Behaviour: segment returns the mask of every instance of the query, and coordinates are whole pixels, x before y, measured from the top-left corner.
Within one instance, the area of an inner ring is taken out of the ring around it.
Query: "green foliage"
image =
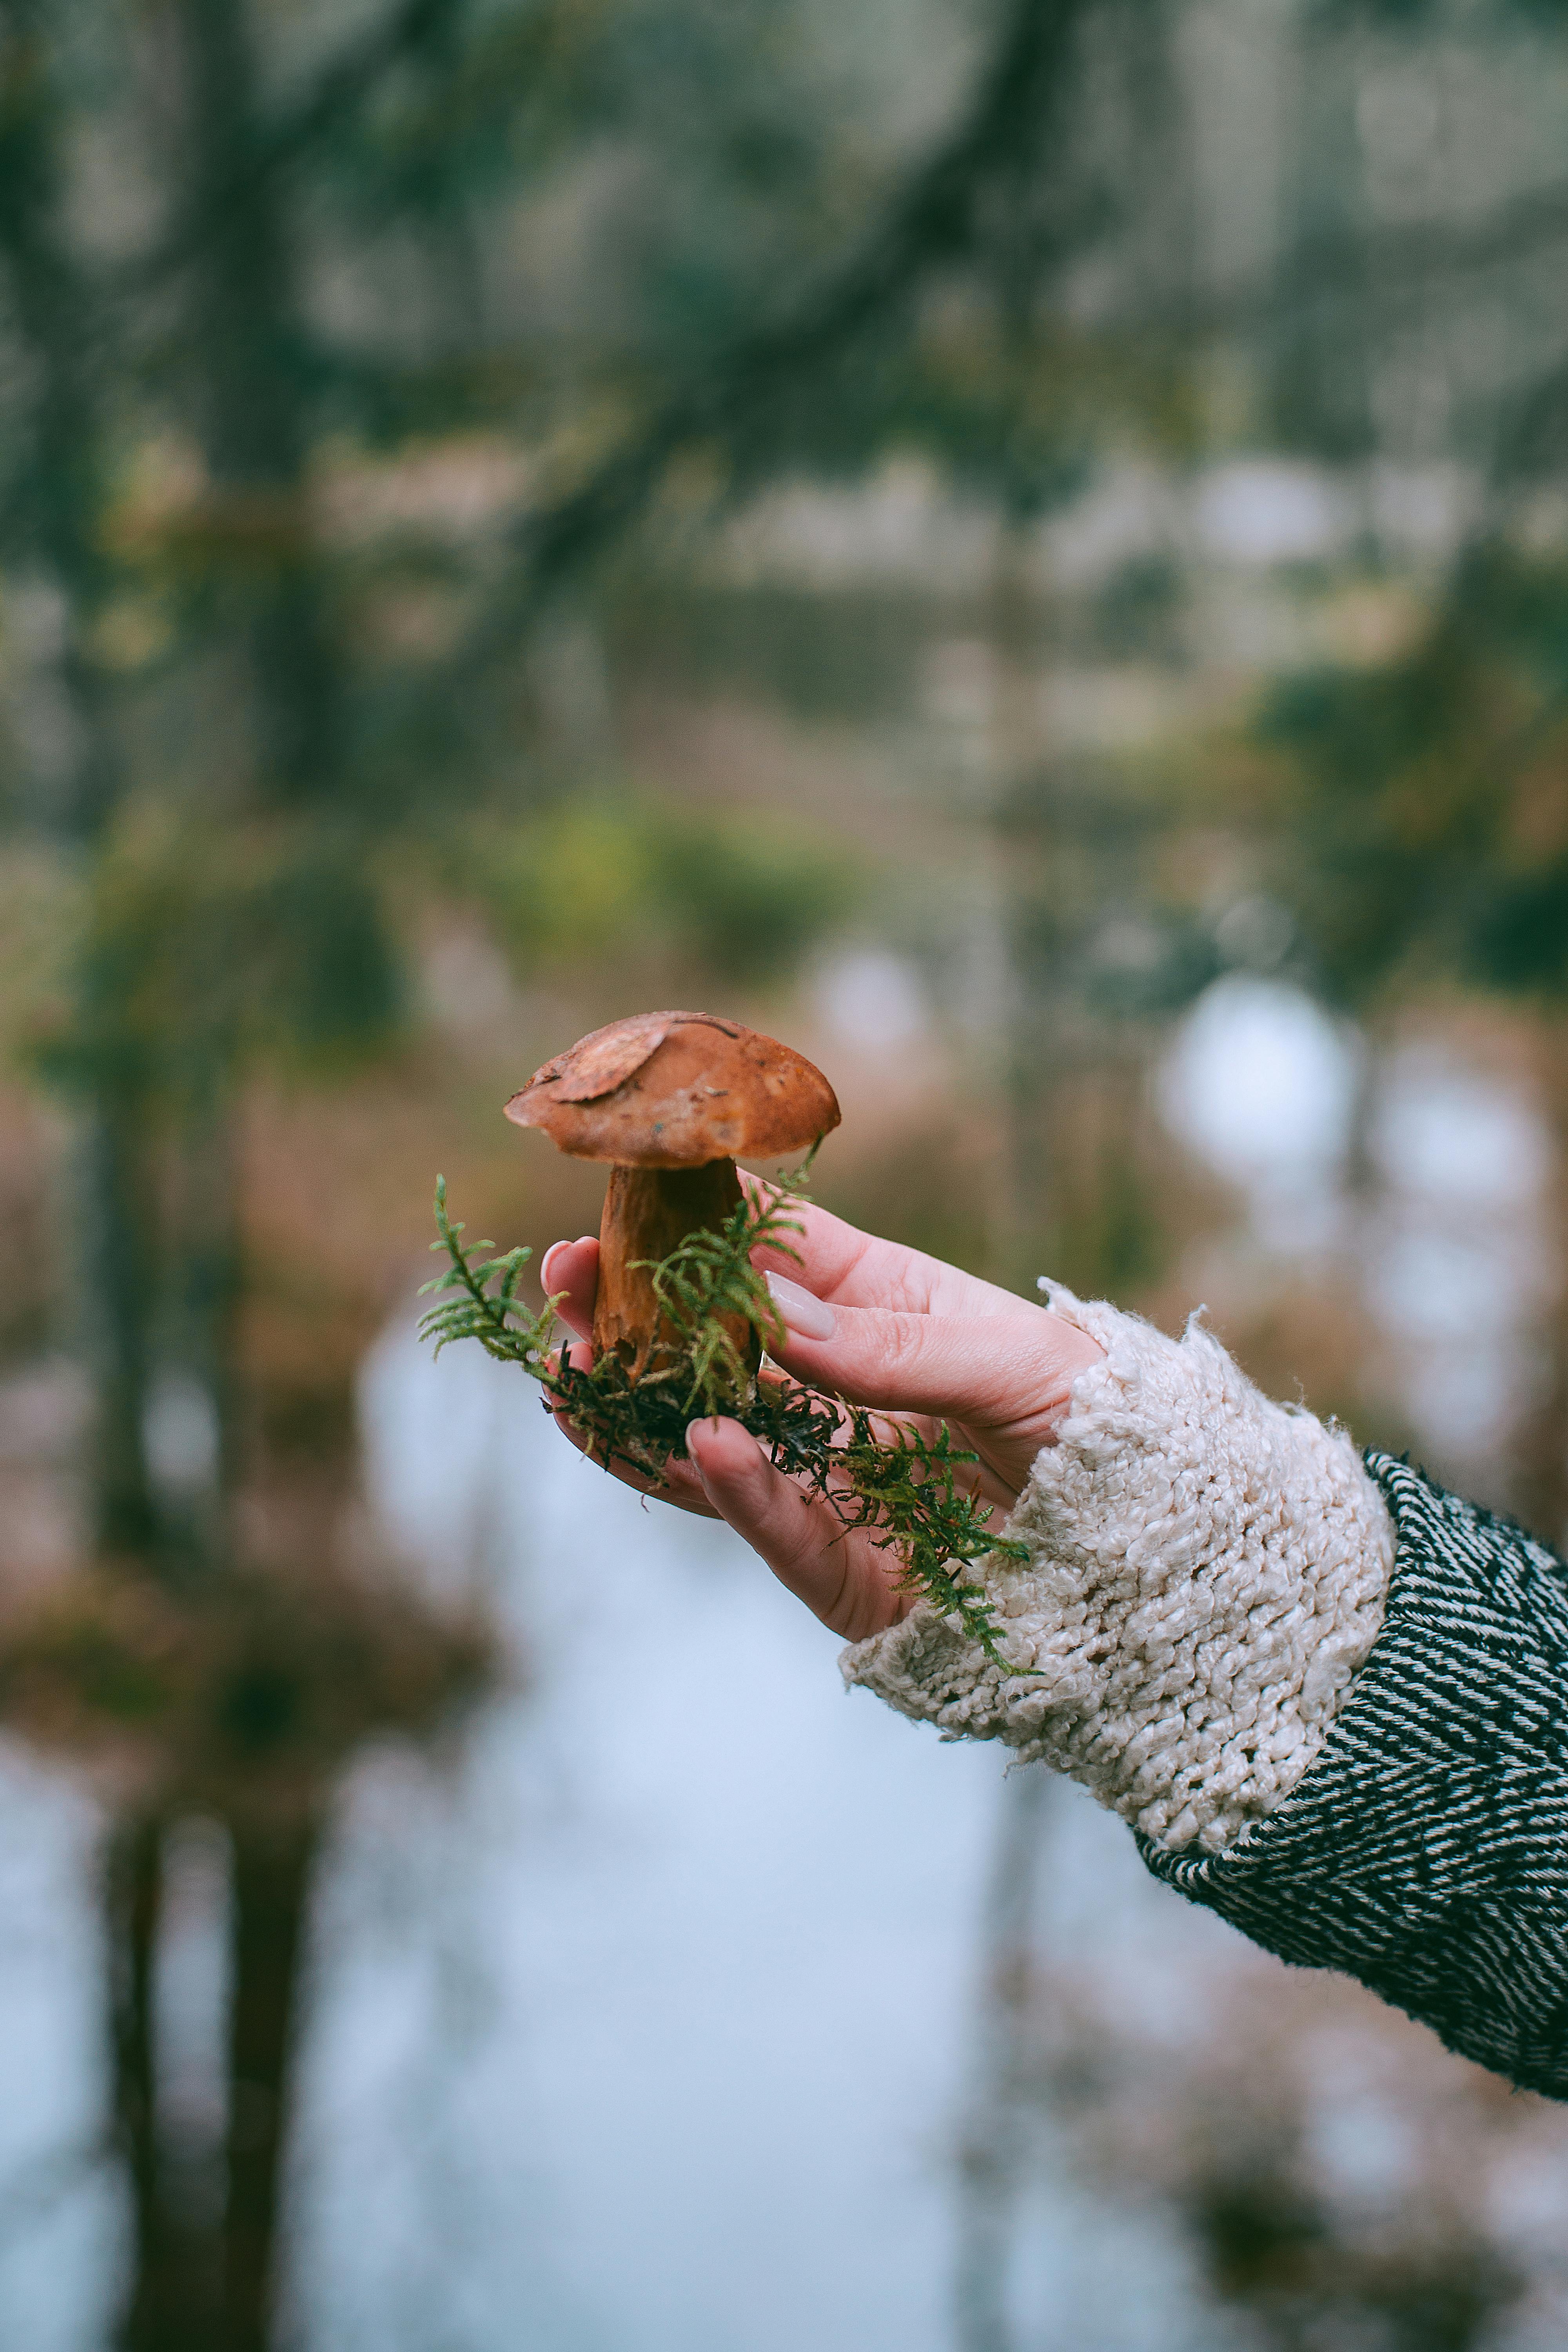
[[[607,795],[561,806],[483,852],[481,882],[514,959],[526,969],[568,967],[576,961],[631,955],[697,965],[721,982],[753,982],[775,976],[847,909],[856,886],[840,856],[828,856],[764,814],[673,806],[659,801]]]
[[[170,1105],[239,1055],[315,1065],[372,1055],[394,1035],[403,1003],[397,957],[374,881],[344,850],[301,829],[261,825],[223,828],[134,813],[111,831],[76,908],[77,991],[73,1008],[57,1002],[34,1031],[34,1059],[56,1079],[74,1087],[134,1083]]]
[[[372,1053],[395,1032],[403,1006],[402,973],[379,896],[372,883],[343,856],[321,848],[288,862],[258,895],[256,908],[258,942],[275,1009],[273,1033],[307,1055]]]
[[[473,1251],[495,1248],[488,1240],[464,1248],[459,1239],[466,1226],[450,1223],[447,1211],[445,1177],[437,1178],[435,1211],[439,1237],[432,1249],[446,1249],[453,1263],[447,1273],[421,1287],[420,1296],[454,1292],[458,1295],[429,1309],[420,1320],[420,1338],[434,1343],[437,1354],[454,1340],[476,1338],[495,1360],[520,1362],[531,1370],[544,1366],[556,1319],[552,1304],[535,1317],[516,1296],[524,1268],[533,1253],[522,1244],[500,1256],[474,1263]]]
[[[1262,717],[1261,740],[1288,753],[1303,787],[1285,827],[1275,888],[1292,909],[1325,992],[1343,1004],[1365,1002],[1411,957],[1452,968],[1474,908],[1478,885],[1495,852],[1502,803],[1493,782],[1489,752],[1499,732],[1499,687],[1479,658],[1471,634],[1442,625],[1406,657],[1381,670],[1323,671],[1289,680],[1274,693]]]
[[[1262,741],[1287,753],[1297,784],[1283,823],[1274,887],[1294,913],[1322,988],[1343,1003],[1363,1004],[1401,975],[1463,975],[1492,989],[1561,992],[1568,981],[1568,903],[1559,744],[1568,706],[1568,581],[1560,566],[1492,548],[1468,556],[1446,604],[1411,650],[1381,667],[1322,670],[1298,676],[1276,688],[1259,722]]]
[[[840,862],[803,845],[797,836],[757,819],[738,821],[671,811],[664,814],[652,839],[656,889],[693,950],[721,977],[738,980],[766,977],[785,966],[846,908],[851,887]]]
[[[493,1243],[462,1244],[463,1226],[448,1218],[444,1178],[436,1189],[437,1249],[450,1260],[446,1272],[423,1287],[438,1300],[421,1320],[421,1336],[441,1348],[456,1339],[475,1339],[497,1360],[516,1362],[536,1379],[605,1466],[623,1464],[659,1487],[668,1461],[685,1459],[690,1421],[721,1415],[736,1418],[763,1444],[775,1465],[829,1503],[846,1531],[862,1530],[898,1557],[906,1587],[959,1621],[966,1635],[1003,1664],[990,1600],[964,1571],[984,1558],[1021,1559],[1024,1546],[988,1535],[989,1507],[959,1491],[955,1474],[978,1457],[955,1446],[944,1423],[934,1436],[765,1370],[754,1380],[733,1337],[732,1321],[744,1320],[763,1346],[783,1344],[783,1324],[752,1254],[763,1242],[795,1255],[782,1236],[799,1228],[789,1211],[808,1180],[805,1169],[741,1204],[719,1232],[693,1234],[655,1270],[654,1286],[682,1343],[678,1355],[634,1377],[613,1353],[584,1370],[550,1352],[556,1320],[551,1302],[536,1315],[517,1296],[529,1249],[479,1258]]]
[[[1562,995],[1568,987],[1568,864],[1561,861],[1542,874],[1501,882],[1475,926],[1471,945],[1472,961],[1479,977],[1501,989],[1521,992],[1538,990]]]

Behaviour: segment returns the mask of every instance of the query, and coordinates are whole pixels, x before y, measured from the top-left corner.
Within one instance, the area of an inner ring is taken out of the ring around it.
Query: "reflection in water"
[[[944,1746],[837,1682],[834,1643],[719,1528],[646,1507],[576,1457],[548,1428],[529,1384],[473,1349],[430,1360],[399,1327],[374,1353],[363,1386],[369,1491],[422,1571],[454,1591],[482,1576],[512,1632],[518,1683],[444,1759],[387,1749],[363,1760],[345,1794],[317,1899],[289,2207],[289,2343],[325,2352],[513,2352],[522,2325],[531,2352],[792,2352],[800,2344],[944,2352],[968,2323],[955,2305],[960,2137],[995,2130],[1007,2171],[993,2310],[999,2345],[1089,2339],[1103,2352],[1177,2352],[1219,2341],[1174,2217],[1147,2201],[1118,2204],[1083,2171],[1030,2080],[1027,2042],[975,2023],[985,1889],[1005,1783],[995,1750]],[[52,1780],[18,1760],[1,1785],[6,1934],[0,1945],[7,2199],[0,2252],[0,2352],[93,2352],[107,2340],[120,2211],[111,2171],[89,2162],[103,2074],[96,2056],[98,1942],[84,1895],[90,1820]],[[1178,2044],[1201,2028],[1239,1939],[1147,1878],[1122,1828],[1061,1783],[1041,1813],[1034,1894],[1011,1930],[1052,1969],[1123,1987],[1127,2015]],[[196,1822],[180,1849],[189,1900],[163,1962],[162,2015],[176,2036],[192,2129],[205,2127],[225,1855]]]
[[[0,1752],[0,2352],[98,2352],[125,2228],[125,2207],[100,2142],[108,2078],[100,1984],[106,1956],[89,1897],[93,1819],[87,1804],[9,1741]]]
[[[372,1487],[398,1526],[455,1582],[477,1551],[491,1558],[530,1687],[493,1712],[441,1787],[390,1758],[359,1776],[324,1902],[295,2213],[299,2299],[320,2345],[504,2347],[528,2311],[531,2347],[794,2348],[803,2342],[935,2352],[952,2339],[952,2153],[973,2048],[974,1941],[1003,1777],[995,1751],[943,1746],[837,1682],[835,1639],[805,1616],[724,1531],[640,1504],[557,1441],[524,1382],[472,1350],[430,1363],[398,1336],[385,1341],[365,1381]],[[1065,1790],[1052,1819],[1070,1823],[1069,1941],[1210,1946],[1227,1934],[1146,1879],[1121,1827]],[[1078,2287],[1048,2298],[1063,2315],[1091,2288],[1105,2352],[1146,2340],[1152,2285],[1171,2333],[1174,2268],[1156,2246],[1118,2274],[1096,2260],[1092,2200],[1063,2228],[1032,2212],[1041,2259],[1063,2268],[1074,2236]],[[452,1528],[453,1496],[473,1497],[468,1529]]]
[[[188,1818],[176,1823],[163,1842],[163,1910],[154,1994],[154,2032],[157,2053],[160,2148],[165,2173],[163,2192],[176,2219],[204,2228],[220,2217],[230,2092],[226,2039],[231,1996],[232,1852],[228,1832],[214,1819]],[[241,2083],[238,2093],[255,2097],[255,2086]]]
[[[477,1353],[420,1358],[401,1336],[385,1343],[365,1383],[372,1486],[407,1538],[430,1544],[448,1579],[462,1575],[464,1543],[490,1556],[529,1688],[492,1712],[444,1787],[426,1786],[394,1759],[363,1774],[348,1811],[324,1911],[296,2200],[300,2294],[321,2343],[505,2345],[527,2310],[531,2345],[635,2347],[943,2342],[947,2260],[945,2137],[967,1992],[968,1934],[999,1769],[994,1756],[946,1752],[837,1683],[832,1638],[805,1617],[721,1531],[646,1507],[574,1455],[547,1427],[528,1384]],[[452,1539],[452,1496],[478,1494],[470,1527]]]

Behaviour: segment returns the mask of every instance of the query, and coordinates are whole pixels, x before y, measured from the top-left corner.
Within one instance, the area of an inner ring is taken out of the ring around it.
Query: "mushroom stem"
[[[616,1352],[634,1377],[640,1376],[656,1356],[668,1361],[676,1352],[676,1336],[660,1308],[647,1261],[661,1262],[694,1230],[718,1231],[743,1198],[734,1161],[727,1156],[695,1167],[666,1169],[612,1166],[601,1222],[599,1277],[593,1331],[594,1357]],[[754,1371],[760,1354],[751,1326],[737,1318],[733,1338]]]

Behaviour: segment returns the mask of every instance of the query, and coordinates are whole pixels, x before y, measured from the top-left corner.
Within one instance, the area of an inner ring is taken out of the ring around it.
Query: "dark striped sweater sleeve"
[[[1225,1853],[1173,1852],[1138,1837],[1152,1873],[1289,1962],[1343,1970],[1436,2031],[1449,2047],[1531,2089],[1568,2099],[1568,1567],[1516,1526],[1447,1494],[1405,1463],[1370,1452],[1365,1464],[1387,1499],[1398,1541],[1382,1628],[1321,1750],[1292,1793]]]

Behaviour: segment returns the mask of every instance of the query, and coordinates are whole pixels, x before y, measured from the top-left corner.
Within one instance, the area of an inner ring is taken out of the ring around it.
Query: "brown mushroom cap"
[[[833,1090],[820,1072],[798,1053],[737,1023],[703,1013],[668,1011],[635,1015],[595,1031],[541,1066],[526,1086],[505,1105],[505,1116],[519,1126],[540,1128],[568,1155],[632,1167],[671,1169],[696,1166],[723,1158],[765,1156],[803,1148],[839,1124],[841,1114]]]

